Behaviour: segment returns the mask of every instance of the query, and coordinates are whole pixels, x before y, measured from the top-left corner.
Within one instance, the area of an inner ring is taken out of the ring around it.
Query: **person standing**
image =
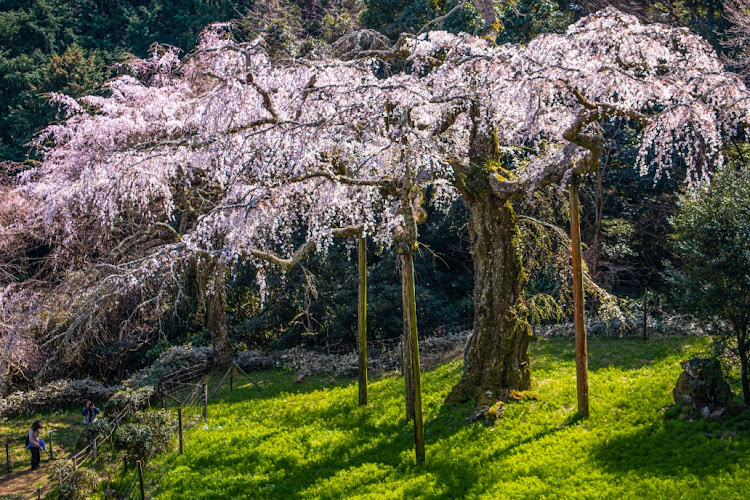
[[[90,400],[86,402],[85,406],[82,410],[82,415],[84,416],[83,421],[84,425],[86,425],[97,420],[97,416],[100,412],[100,410],[94,406],[94,404]]]
[[[40,455],[40,432],[42,428],[42,423],[38,420],[33,423],[28,436],[28,447],[31,452],[31,470],[39,469],[41,460]]]

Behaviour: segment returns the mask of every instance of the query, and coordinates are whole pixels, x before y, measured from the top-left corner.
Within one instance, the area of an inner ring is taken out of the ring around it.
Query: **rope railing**
[[[107,434],[96,436],[91,443],[67,459],[66,463],[59,469],[64,472],[58,475],[58,482],[60,486],[64,485],[79,468],[85,465],[86,461],[93,457],[92,465],[98,460],[98,456],[97,452],[100,446],[99,445],[111,440],[114,432],[120,425],[123,419],[127,416],[132,416],[135,412],[135,408],[133,404],[129,402],[121,412],[117,412],[114,417],[113,424]],[[71,463],[71,467],[67,466]]]
[[[208,399],[213,399],[228,379],[232,381],[237,374],[233,370],[243,374],[260,390],[260,386],[241,368],[234,364],[224,373],[217,386],[208,394],[208,382],[205,378],[209,366],[201,364],[175,371],[163,379],[156,385],[155,390],[163,399],[162,403],[164,408],[168,410],[167,401],[174,403],[171,409],[178,408],[181,415],[182,428],[189,429],[208,419],[206,411]],[[24,499],[37,498],[56,487],[63,487],[81,467],[93,466],[101,456],[99,452],[108,442],[112,443],[114,433],[126,417],[133,416],[138,409],[131,400],[121,412],[115,412],[109,432],[97,436],[82,449],[66,458],[59,467],[57,477],[50,483],[36,489]],[[124,500],[134,498],[141,498],[141,491],[144,487],[146,491],[156,486],[167,469],[163,469],[161,473],[151,477],[147,483],[143,483],[143,470],[140,475],[134,471],[133,476],[127,486],[117,498]],[[59,434],[71,438],[75,433],[64,433]]]

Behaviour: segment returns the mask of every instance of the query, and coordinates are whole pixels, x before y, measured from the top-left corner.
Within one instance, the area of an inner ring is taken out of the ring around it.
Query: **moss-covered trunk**
[[[489,188],[467,191],[464,184],[464,199],[470,210],[470,227],[471,249],[474,265],[474,331],[468,341],[464,355],[465,365],[461,380],[448,395],[447,401],[452,402],[464,401],[472,397],[483,403],[506,398],[510,389],[524,390],[530,387],[530,376],[529,343],[531,335],[523,300],[523,292],[527,279],[522,265],[521,254],[522,243],[515,214],[510,202],[502,200],[494,195]]]
[[[204,264],[206,271],[210,273],[206,289],[206,322],[210,335],[213,348],[212,364],[214,368],[224,369],[230,366],[233,360],[233,350],[227,329],[226,300],[226,270],[224,264],[216,259]]]

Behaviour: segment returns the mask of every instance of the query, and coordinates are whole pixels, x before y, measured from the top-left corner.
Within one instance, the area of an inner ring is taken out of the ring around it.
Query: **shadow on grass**
[[[596,337],[587,339],[589,372],[611,367],[625,369],[637,369],[683,352],[687,348],[697,345],[700,341],[698,337],[677,336],[673,337],[652,338],[646,341],[638,338],[616,338]],[[558,338],[541,339],[531,344],[530,348],[532,355],[532,371],[547,368],[550,364],[546,359],[552,359],[555,363],[562,361],[566,363],[575,364],[575,341],[573,337],[562,337]]]
[[[700,477],[712,476],[728,469],[737,464],[745,464],[750,458],[750,410],[735,409],[732,417],[729,421],[720,423],[701,419],[692,422],[688,421],[668,420],[651,427],[644,427],[635,432],[618,434],[608,439],[605,445],[595,452],[595,458],[605,469],[619,474],[633,471],[658,476],[683,476],[687,473]]]

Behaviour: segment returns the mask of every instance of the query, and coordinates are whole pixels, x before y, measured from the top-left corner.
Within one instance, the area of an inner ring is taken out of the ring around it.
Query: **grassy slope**
[[[369,408],[356,405],[356,384],[348,380],[332,384],[328,378],[314,378],[295,385],[290,373],[266,372],[257,375],[267,389],[260,394],[249,385],[231,393],[223,391],[209,408],[209,423],[187,432],[185,456],[168,455],[151,465],[166,471],[154,498],[162,499],[297,498],[566,498],[570,497],[647,498],[739,498],[750,489],[750,424],[747,415],[737,415],[723,423],[664,420],[659,410],[671,402],[671,389],[680,371],[679,361],[704,348],[705,342],[696,339],[676,338],[648,341],[595,339],[590,342],[591,420],[575,421],[574,344],[568,339],[545,340],[532,344],[533,375],[541,400],[512,404],[495,427],[464,423],[472,406],[442,406],[443,397],[460,376],[461,361],[453,361],[426,372],[423,381],[428,463],[420,468],[414,465],[411,427],[405,424],[402,406],[402,380],[389,376],[371,383]],[[721,438],[725,429],[738,433],[733,438]]]

